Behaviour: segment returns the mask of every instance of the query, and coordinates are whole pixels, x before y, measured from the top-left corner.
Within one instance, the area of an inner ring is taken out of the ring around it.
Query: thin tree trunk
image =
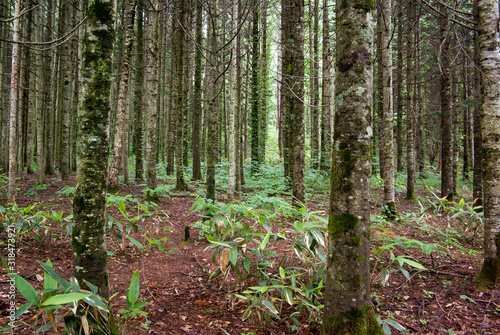
[[[127,0],[123,2],[124,20],[122,23],[123,37],[124,36],[121,64],[121,73],[119,79],[116,115],[115,133],[113,149],[113,156],[109,171],[109,183],[108,187],[111,192],[116,193],[119,189],[119,183],[118,176],[123,164],[123,160],[125,155],[125,149],[128,153],[128,148],[124,148],[124,132],[128,130],[128,124],[127,120],[128,106],[127,102],[129,82],[131,62],[135,13],[136,0]]]
[[[398,33],[397,42],[397,70],[396,74],[397,88],[396,93],[397,103],[396,112],[397,116],[396,129],[396,148],[397,156],[396,169],[399,173],[403,171],[403,149],[404,145],[403,140],[403,110],[404,106],[403,93],[403,54],[404,50],[403,29],[403,6],[402,1],[398,1],[397,4],[397,35]]]
[[[228,158],[229,162],[228,181],[228,198],[232,200],[234,198],[235,188],[235,173],[236,163],[235,140],[235,120],[236,98],[236,61],[237,39],[233,38],[231,45],[232,52],[229,76],[229,94],[228,117],[229,122],[228,127]],[[232,30],[236,33],[238,22],[237,18],[238,16],[238,3],[235,3],[232,13]]]
[[[194,92],[192,128],[192,146],[193,168],[192,180],[201,180],[202,176],[201,171],[200,142],[200,137],[202,109],[202,89],[201,85],[202,75],[202,49],[203,45],[202,12],[202,5],[201,0],[196,0],[196,22],[195,63],[194,86]]]
[[[135,144],[135,178],[138,182],[144,180],[144,168],[143,153],[144,131],[143,127],[144,123],[144,57],[144,37],[143,30],[144,26],[143,21],[143,15],[142,2],[139,0],[137,8],[137,38],[136,49],[137,53],[135,63],[136,61],[136,78],[135,95],[134,110],[135,120],[134,124]]]
[[[252,4],[254,6],[252,24],[252,52],[251,75],[251,105],[250,122],[251,132],[250,136],[251,146],[251,170],[253,174],[258,173],[260,169],[260,153],[259,151],[260,147],[259,143],[261,139],[260,136],[260,115],[261,111],[259,107],[259,92],[261,88],[259,84],[259,59],[260,55],[259,44],[259,14],[258,1],[254,0]]]
[[[415,113],[413,105],[414,94],[413,71],[414,50],[413,43],[414,7],[413,0],[409,0],[407,10],[408,16],[407,35],[407,84],[406,82],[407,92],[406,104],[407,110],[407,127],[406,131],[407,135],[407,187],[406,200],[415,200],[415,174],[416,170],[415,149]]]
[[[176,131],[175,142],[176,147],[175,151],[176,173],[176,190],[183,191],[187,190],[187,185],[184,179],[183,156],[183,129],[185,114],[185,101],[186,97],[184,77],[184,56],[185,58],[184,43],[185,39],[184,30],[186,26],[185,13],[185,0],[179,0],[174,2],[176,15],[173,20],[173,52],[174,56],[173,69],[173,82],[172,91],[173,107],[172,114],[174,114]]]
[[[20,17],[19,19],[21,4],[21,0],[16,0],[14,9],[13,32],[13,38],[14,44],[12,48],[12,62],[11,75],[10,98],[9,137],[9,169],[8,196],[13,202],[16,192],[16,187],[15,182],[17,174],[16,168],[17,158],[17,120],[19,104],[18,95],[20,75],[20,44],[15,42],[20,42]]]
[[[451,199],[453,195],[452,158],[453,129],[452,128],[451,85],[450,64],[450,44],[449,23],[448,16],[444,15],[439,18],[441,37],[441,55],[441,116],[442,147],[441,154],[441,197],[446,197]],[[440,9],[442,13],[447,13],[447,9],[444,5],[440,5]]]
[[[331,130],[330,132],[331,124],[330,120],[331,118],[330,112],[331,100],[331,87],[332,83],[331,76],[331,68],[332,56],[330,46],[329,17],[328,16],[328,0],[323,0],[323,51],[322,58],[323,56],[322,65],[322,87],[321,136],[321,170],[328,171],[330,167],[331,155]]]
[[[261,19],[261,25],[262,37],[260,57],[260,68],[259,72],[261,89],[260,92],[259,129],[259,161],[262,165],[265,163],[267,140],[267,125],[268,113],[267,109],[268,91],[268,61],[269,63],[267,40],[268,33],[267,16],[267,12],[268,0],[262,0]]]
[[[242,192],[243,176],[243,148],[242,131],[243,123],[241,103],[242,99],[242,77],[241,73],[242,65],[242,61],[240,53],[241,49],[241,33],[236,36],[236,42],[235,56],[236,63],[235,65],[236,69],[235,88],[236,92],[235,113],[235,189],[236,192]],[[238,9],[236,17],[237,17],[237,25],[241,24],[240,14],[241,10],[241,4],[239,0],[236,0]]]
[[[475,206],[480,207],[479,211],[482,211],[483,201],[483,179],[482,156],[482,145],[481,122],[480,114],[481,98],[481,87],[482,75],[480,69],[480,50],[479,33],[475,31],[474,34],[474,98],[473,125],[474,155],[473,189],[473,198],[475,202]],[[478,21],[477,3],[476,1],[474,4],[474,12]]]
[[[381,29],[380,37],[381,57],[379,64],[381,68],[382,80],[382,98],[383,106],[380,120],[379,121],[382,125],[382,142],[381,145],[382,150],[381,171],[381,176],[384,181],[384,199],[385,213],[390,219],[396,215],[394,169],[393,120],[393,102],[392,57],[392,9],[391,0],[379,0],[379,4],[378,9],[381,13],[379,17],[380,21],[377,29]]]

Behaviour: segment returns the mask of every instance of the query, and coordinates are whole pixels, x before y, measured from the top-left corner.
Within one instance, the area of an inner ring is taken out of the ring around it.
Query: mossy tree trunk
[[[500,285],[500,140],[500,34],[498,29],[499,9],[498,1],[494,0],[478,0],[480,67],[483,74],[481,88],[482,95],[480,112],[481,118],[481,129],[483,144],[484,210],[484,262],[477,279],[482,287]]]
[[[83,43],[83,65],[82,70],[84,90],[82,106],[79,113],[78,146],[77,184],[73,201],[74,225],[72,235],[73,257],[75,277],[82,283],[84,279],[98,286],[99,294],[105,298],[109,298],[109,283],[107,265],[107,257],[104,238],[107,176],[109,145],[107,133],[106,133],[110,108],[110,90],[112,67],[111,63],[114,38],[114,16],[112,2],[100,0],[92,0],[88,2],[87,15],[87,28]]]
[[[128,159],[128,148],[124,147],[124,133],[128,131],[128,124],[127,120],[128,106],[127,102],[132,53],[134,26],[136,0],[127,0],[123,2],[124,19],[122,26],[124,40],[122,44],[121,74],[119,78],[120,82],[118,86],[118,97],[116,113],[115,133],[113,149],[113,156],[109,172],[109,191],[114,192],[119,191],[119,172],[123,165],[122,159]]]
[[[242,77],[241,72],[242,68],[241,45],[241,33],[236,36],[236,47],[235,51],[236,65],[236,76],[235,80],[236,87],[235,124],[235,191],[241,192],[244,180],[243,175],[243,124],[243,116],[241,104],[242,104]],[[238,5],[237,24],[241,24],[240,12],[242,11],[240,0],[236,0]]]
[[[283,95],[284,102],[283,104],[284,110],[284,126],[285,148],[284,152],[285,160],[285,177],[291,178],[292,184],[292,191],[293,201],[303,202],[305,195],[305,135],[304,112],[304,8],[304,4],[303,0],[282,0],[282,40],[284,44],[282,61],[283,83],[282,89],[286,91]]]
[[[237,39],[233,38],[231,45],[231,60],[229,74],[229,93],[228,116],[228,159],[229,163],[228,174],[228,199],[234,199],[235,189],[235,180],[236,158],[237,157],[235,147],[235,121],[236,99],[236,58],[239,55],[236,55],[237,47],[236,48]],[[239,8],[237,1],[232,9],[232,30],[236,33],[238,24],[238,20],[237,20]]]
[[[137,8],[136,53],[135,65],[136,69],[135,88],[134,112],[135,118],[134,126],[135,142],[135,178],[138,182],[144,180],[144,162],[143,158],[144,124],[144,47],[144,26],[142,2],[139,0],[139,5]]]
[[[331,76],[331,70],[332,54],[330,46],[330,33],[328,11],[328,0],[323,0],[323,38],[322,42],[323,46],[322,58],[322,82],[321,133],[321,161],[320,166],[322,170],[328,170],[330,166],[331,160],[331,88],[332,83]]]
[[[441,164],[441,197],[451,197],[453,192],[453,179],[452,174],[453,170],[452,163],[453,154],[452,150],[453,140],[451,94],[451,81],[450,58],[450,45],[449,20],[446,7],[440,4],[440,11],[447,15],[443,15],[439,18],[440,32],[441,33],[440,40],[441,50],[440,54],[441,74],[441,131],[442,135]]]
[[[333,152],[332,157],[330,207],[328,230],[328,255],[325,300],[322,334],[351,335],[383,334],[382,329],[376,320],[371,303],[370,288],[370,246],[369,235],[370,213],[371,145],[373,135],[372,122],[373,90],[373,16],[375,8],[375,1],[337,1],[337,11],[336,32],[337,36],[336,85],[335,91],[336,103]]]
[[[265,162],[267,141],[268,103],[267,104],[269,88],[268,90],[268,62],[270,61],[268,47],[268,37],[267,12],[268,2],[267,0],[263,0],[261,6],[261,29],[262,33],[261,45],[259,73],[260,75],[260,96],[259,100],[260,104],[259,119],[259,160],[263,165]]]
[[[319,0],[314,0],[313,9],[313,13],[309,14],[314,21],[312,25],[312,34],[313,38],[312,49],[311,70],[312,79],[311,88],[311,105],[310,109],[311,113],[311,130],[310,134],[311,156],[311,166],[315,169],[319,169],[320,165],[320,141],[321,137],[320,132],[320,117],[319,96],[320,92],[319,87]]]

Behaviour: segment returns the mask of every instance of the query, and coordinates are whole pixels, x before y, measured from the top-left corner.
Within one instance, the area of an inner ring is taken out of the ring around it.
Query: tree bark
[[[441,37],[441,51],[440,55],[441,61],[441,120],[442,145],[441,164],[442,169],[441,174],[441,198],[446,197],[452,200],[453,192],[453,179],[452,174],[453,170],[452,163],[453,136],[452,121],[451,90],[450,59],[449,51],[450,47],[449,22],[447,14],[440,17],[439,21]],[[442,13],[447,13],[447,9],[444,5],[440,5],[440,9]]]
[[[84,40],[83,65],[84,93],[82,107],[80,111],[77,178],[77,184],[73,201],[74,224],[72,234],[73,257],[75,276],[82,284],[84,279],[97,286],[99,295],[105,298],[109,298],[109,279],[107,267],[107,257],[104,238],[107,172],[109,147],[106,133],[110,106],[111,63],[114,37],[114,15],[111,1],[105,2],[98,0],[91,0],[88,5],[87,12],[87,29]]]
[[[288,143],[287,147],[289,158],[293,163],[289,165],[289,172],[292,178],[292,195],[294,203],[300,202],[304,202],[305,198],[305,136],[304,113],[304,34],[303,30],[304,20],[304,5],[303,0],[282,0],[282,17],[284,47],[282,65],[286,94],[285,113],[288,117],[287,123],[286,136]],[[283,21],[287,21],[284,25]]]
[[[251,170],[253,174],[258,173],[260,169],[261,164],[259,151],[260,147],[259,143],[261,139],[260,136],[260,114],[261,112],[259,104],[259,92],[261,88],[259,84],[259,64],[260,51],[259,44],[259,9],[258,7],[259,1],[254,0],[252,4],[253,6],[252,33],[252,52],[251,75],[251,105],[250,122],[251,132],[250,136],[251,158]]]
[[[397,154],[396,163],[396,169],[399,173],[403,171],[403,149],[404,145],[403,140],[403,112],[404,106],[403,101],[403,54],[404,50],[403,29],[403,6],[402,1],[398,1],[397,4],[397,35],[398,33],[397,42],[397,61],[396,80],[397,84],[396,95],[397,101],[396,112],[397,116],[396,129],[396,150]]]
[[[14,9],[13,32],[13,39],[14,43],[12,49],[12,63],[10,89],[10,106],[9,129],[9,168],[8,191],[7,195],[14,203],[16,191],[16,187],[15,182],[17,174],[16,168],[17,160],[17,127],[19,102],[18,95],[20,75],[20,44],[15,42],[20,42],[20,16],[21,0],[16,0]]]
[[[136,63],[136,76],[134,110],[135,120],[134,124],[135,144],[135,178],[138,182],[144,180],[144,168],[143,153],[144,131],[143,127],[144,123],[144,49],[144,35],[143,31],[144,27],[143,20],[143,15],[142,2],[139,0],[137,10],[137,36],[136,51],[137,51],[135,63]]]
[[[500,152],[500,34],[498,29],[499,7],[497,0],[478,0],[480,66],[483,75],[481,89],[482,96],[480,113],[481,117],[481,129],[483,144],[484,199],[484,261],[477,279],[481,287],[489,287],[500,284]]]
[[[474,35],[474,99],[473,124],[474,158],[473,187],[473,198],[475,202],[475,206],[480,207],[479,211],[482,211],[483,201],[483,179],[482,156],[482,145],[481,122],[480,114],[481,100],[481,80],[482,75],[480,69],[480,54],[479,33],[475,31]],[[477,5],[477,1],[474,4],[474,12],[478,21]]]
[[[373,14],[375,2],[358,1],[337,1],[337,13],[336,28],[337,38],[336,85],[335,89],[336,103],[331,181],[330,210],[328,229],[328,257],[326,277],[325,300],[322,334],[350,335],[384,334],[375,317],[371,303],[370,290],[370,245],[369,236],[370,214],[371,143],[373,135],[372,122],[373,88]]]
[[[407,127],[406,131],[407,135],[407,187],[406,200],[415,200],[415,176],[416,170],[415,147],[415,113],[413,104],[414,94],[413,72],[414,52],[413,38],[414,32],[413,33],[414,17],[414,5],[413,0],[409,0],[407,11],[408,15],[407,36],[407,84],[406,82],[407,92],[406,104],[407,112]]]
[[[384,205],[385,213],[389,218],[393,218],[396,214],[394,175],[393,116],[392,53],[392,9],[391,0],[379,0],[379,6],[377,10],[381,12],[379,24],[377,29],[381,29],[380,35],[381,57],[379,64],[381,68],[382,80],[382,113],[379,114],[383,117],[378,121],[382,123],[382,142],[381,146],[382,150],[382,155],[381,164],[383,163],[383,169],[381,165],[381,178],[384,180]]]
[[[192,146],[193,168],[192,180],[200,180],[202,177],[201,168],[200,145],[201,118],[202,116],[202,89],[201,85],[202,75],[202,46],[203,48],[202,5],[201,0],[196,0],[196,22],[195,63],[194,86],[193,116],[192,123]]]
[[[236,98],[236,57],[238,57],[237,52],[237,39],[233,38],[231,45],[231,59],[229,75],[229,93],[228,116],[228,159],[229,163],[228,180],[228,197],[230,200],[234,199],[235,187],[236,154],[235,145],[235,120]],[[236,33],[238,25],[239,6],[236,1],[232,11],[232,31]]]
[[[122,46],[121,73],[119,78],[120,82],[118,88],[117,106],[116,113],[115,133],[113,149],[113,156],[109,172],[109,183],[108,187],[111,192],[115,193],[119,191],[119,182],[118,177],[123,164],[122,160],[128,158],[124,151],[129,149],[124,147],[124,132],[128,132],[128,124],[127,120],[128,106],[127,102],[132,52],[134,27],[135,12],[136,0],[127,0],[123,2],[124,20],[122,24],[123,34],[124,40]]]
[[[320,166],[322,170],[327,171],[331,164],[331,121],[330,123],[331,115],[330,109],[331,107],[331,87],[332,83],[331,76],[332,53],[330,47],[330,39],[328,9],[328,0],[323,0],[323,38],[322,42],[323,46],[322,63],[322,92],[321,115],[321,158]]]

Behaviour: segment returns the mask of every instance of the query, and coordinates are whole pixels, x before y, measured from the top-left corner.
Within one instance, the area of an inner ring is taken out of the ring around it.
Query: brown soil
[[[320,325],[308,322],[307,316],[303,316],[299,330],[291,331],[289,320],[270,320],[264,325],[256,316],[242,321],[242,316],[247,306],[235,299],[233,294],[241,290],[241,286],[231,286],[232,278],[228,279],[230,283],[223,283],[221,278],[209,282],[207,272],[211,272],[217,267],[211,263],[211,251],[207,250],[208,241],[198,238],[198,229],[191,229],[191,242],[184,242],[184,228],[200,220],[200,214],[189,211],[195,200],[190,193],[173,193],[168,197],[162,197],[158,207],[166,213],[146,220],[143,224],[149,235],[160,239],[165,237],[166,246],[177,252],[168,254],[150,246],[141,230],[131,235],[146,246],[143,251],[131,244],[119,245],[115,238],[108,238],[108,250],[113,253],[108,261],[112,292],[117,294],[111,301],[115,312],[125,307],[125,295],[133,272],[139,269],[141,282],[141,299],[150,303],[144,310],[148,313],[149,331],[141,327],[146,318],[135,318],[120,326],[129,334],[319,334]],[[372,270],[372,289],[374,310],[384,318],[390,317],[408,329],[411,334],[500,334],[500,291],[495,289],[479,291],[473,281],[481,266],[482,254],[473,252],[481,249],[481,237],[465,232],[459,244],[471,250],[450,246],[446,254],[425,254],[419,249],[393,249],[395,255],[411,255],[428,269],[410,271],[411,280],[407,280],[399,271],[391,274],[385,286],[380,284],[382,266],[387,264],[388,256],[376,262],[377,257],[373,255]],[[37,261],[51,260],[56,270],[67,280],[72,276],[72,252],[69,237],[56,222],[45,222],[51,228],[46,234],[43,228],[39,232],[18,238],[16,265],[18,273],[39,290],[43,288],[36,275],[44,273]],[[45,190],[36,189],[36,179],[32,176],[22,176],[16,201],[20,208],[37,202],[41,211],[64,211],[64,216],[71,214],[71,199],[57,194],[64,185],[75,186],[74,178],[67,183],[53,177]],[[372,228],[372,237],[376,247],[384,245],[384,239],[400,236],[428,242],[440,236],[430,228],[451,225],[458,229],[456,220],[448,221],[445,213],[439,214],[427,210],[425,221],[404,220],[381,229]],[[2,266],[0,292],[0,327],[7,324],[8,285],[6,268]],[[316,194],[315,199],[306,205],[312,209],[326,210],[329,197]],[[143,199],[142,186],[122,187],[121,194]],[[419,212],[415,203],[399,200],[398,209],[401,214]],[[26,325],[18,325],[14,330],[14,334],[29,334],[34,332]],[[115,205],[109,211],[117,220],[122,216]],[[277,253],[288,253],[287,245],[279,245]],[[29,324],[33,315],[27,312],[21,319]],[[23,304],[22,297],[18,294],[15,302]],[[6,264],[6,254],[2,251],[2,264]],[[375,204],[373,214],[381,212]],[[374,199],[381,197],[375,189]],[[0,198],[0,204],[5,204],[6,198]],[[399,333],[392,327],[393,334]]]

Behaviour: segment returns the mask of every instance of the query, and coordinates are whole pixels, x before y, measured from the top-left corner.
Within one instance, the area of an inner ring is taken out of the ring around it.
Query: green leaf
[[[468,301],[475,303],[473,304],[477,303],[471,298],[465,295],[460,295],[460,298],[463,299],[470,300]]]
[[[284,279],[286,275],[285,272],[285,271],[280,265],[279,270],[279,271],[281,278],[282,278]]]
[[[323,234],[317,229],[315,228],[310,231],[319,245],[322,247],[326,246],[325,245],[325,242]]]
[[[209,235],[206,235],[207,240],[211,243],[214,244],[222,246],[229,248],[232,246],[226,243],[219,242],[218,240],[213,237]]]
[[[44,263],[39,261],[39,263],[50,276],[57,281],[57,282],[65,291],[70,285],[69,281],[64,279],[55,271],[50,262],[48,259],[47,263]]]
[[[231,248],[229,253],[229,257],[232,264],[236,266],[238,253],[237,250],[237,248]]]
[[[52,297],[48,299],[41,304],[44,306],[65,304],[76,301],[81,300],[91,295],[90,293],[71,292],[73,293],[60,294]]]
[[[385,324],[386,323],[403,333],[407,333],[407,332],[406,328],[394,320],[389,318],[385,320]]]
[[[215,272],[210,276],[209,280],[211,280],[215,279],[221,275],[223,274],[221,269],[219,268],[221,267],[217,268]]]
[[[259,247],[260,250],[264,250],[266,246],[269,241],[271,234],[271,232],[268,232],[262,241]]]
[[[404,258],[404,262],[410,266],[414,267],[415,268],[423,270],[427,270],[426,269],[424,266],[417,262],[406,258]]]
[[[251,262],[250,258],[245,258],[243,262],[245,270],[248,272],[250,272],[250,268]]]
[[[107,312],[108,310],[108,308],[106,304],[104,303],[100,297],[94,294],[92,294],[82,300],[86,301],[85,302],[94,307],[102,310]]]
[[[272,302],[268,300],[263,299],[261,302],[271,313],[277,317],[278,317],[279,313],[278,311]]]
[[[126,208],[125,204],[121,201],[120,201],[118,205],[119,209],[123,216],[126,216],[124,217],[128,218],[126,212],[125,214]]]
[[[127,302],[127,307],[130,309],[137,301],[139,294],[139,284],[140,286],[139,272],[136,270],[133,275],[130,284],[128,291],[127,289],[127,294],[126,298]]]
[[[144,248],[144,247],[140,242],[133,238],[129,236],[126,236],[132,243],[140,249],[143,250]]]
[[[19,291],[24,298],[29,302],[33,302],[35,306],[39,304],[40,300],[40,298],[37,293],[33,286],[26,281],[23,277],[16,273],[12,273],[11,276],[14,278],[15,282],[15,286]]]
[[[284,291],[284,295],[287,302],[291,305],[293,305],[293,301],[292,294],[291,290],[287,288],[285,288]]]
[[[29,309],[32,305],[34,301],[28,301],[28,302],[15,311],[15,316],[14,314],[15,319],[16,319]]]

